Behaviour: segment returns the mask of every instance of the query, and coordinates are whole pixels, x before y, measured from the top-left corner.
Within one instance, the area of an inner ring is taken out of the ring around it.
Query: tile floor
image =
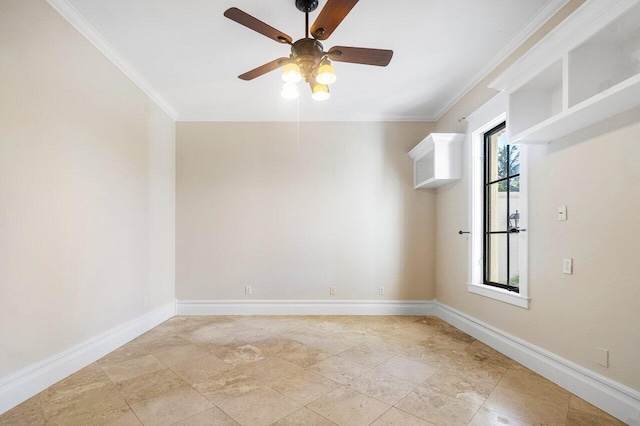
[[[344,425],[348,426],[369,425],[618,425],[622,423],[575,396],[439,319],[431,317],[288,317],[175,317],[44,391],[0,417],[2,425],[209,425]]]

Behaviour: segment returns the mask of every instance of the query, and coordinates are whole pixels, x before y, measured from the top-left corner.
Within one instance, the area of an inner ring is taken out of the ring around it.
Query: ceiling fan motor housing
[[[302,12],[305,13],[311,12],[315,10],[318,6],[318,0],[295,0],[296,8]]]
[[[304,38],[295,42],[291,47],[292,57],[301,69],[301,73],[306,81],[315,77],[314,73],[317,69],[318,66],[324,55],[323,45],[317,40],[310,38]]]

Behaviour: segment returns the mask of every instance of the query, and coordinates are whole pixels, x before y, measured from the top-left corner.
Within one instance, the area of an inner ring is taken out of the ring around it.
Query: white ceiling
[[[392,49],[395,55],[387,68],[341,63],[333,64],[338,78],[331,88],[331,100],[321,103],[311,100],[309,88],[302,85],[299,101],[280,98],[280,72],[275,71],[249,82],[238,80],[237,75],[289,53],[288,46],[279,44],[224,17],[223,13],[227,8],[235,6],[289,35],[295,40],[304,36],[304,15],[296,9],[293,0],[66,0],[177,112],[179,120],[246,121],[292,121],[299,117],[301,121],[324,120],[409,120],[430,121],[436,119],[563,4],[563,0],[361,0],[324,45],[326,50],[335,45]],[[311,16],[312,23],[325,1],[320,0],[320,7]],[[65,0],[48,0],[59,4]]]

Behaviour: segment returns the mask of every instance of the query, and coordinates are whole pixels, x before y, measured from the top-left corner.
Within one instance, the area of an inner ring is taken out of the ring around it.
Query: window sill
[[[487,297],[517,306],[522,308],[529,309],[529,298],[523,296],[517,293],[512,292],[496,287],[489,286],[484,284],[478,284],[468,283],[468,291],[472,293]]]

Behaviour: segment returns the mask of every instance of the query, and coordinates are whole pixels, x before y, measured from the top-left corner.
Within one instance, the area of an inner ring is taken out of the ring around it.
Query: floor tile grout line
[[[363,392],[352,388],[347,385],[352,382],[366,373],[363,373],[363,374],[353,379],[353,380],[343,386],[348,387],[349,387],[349,388],[364,395],[383,403],[387,405],[391,405],[391,407],[395,407],[395,405],[399,403],[401,400],[405,398],[411,393],[418,387],[422,385],[423,384],[415,384],[415,382],[411,382],[388,373],[386,373],[398,379],[414,385],[412,389],[402,397],[399,401],[394,404],[390,404],[377,398],[377,397],[366,394]],[[371,371],[374,369],[370,370]]]
[[[279,422],[280,421],[290,416],[303,410],[308,409],[306,406],[302,405],[300,408],[293,412],[289,414],[288,414],[281,418],[271,423],[270,426],[272,426]],[[322,416],[321,417],[325,419],[326,419],[326,418]],[[314,412],[314,413],[319,415],[319,414]],[[327,419],[329,421],[331,420],[329,420]]]
[[[191,385],[192,388],[211,403],[215,407],[217,408],[235,422],[239,424],[240,424],[237,420],[228,413],[221,407],[212,400],[205,395],[200,392],[195,388]],[[199,412],[195,415],[200,414]],[[206,411],[205,409],[203,412]]]
[[[129,403],[124,397],[123,398],[125,401],[130,410],[140,423],[141,425],[145,425],[144,424],[138,415],[133,409]]]
[[[200,392],[194,385],[188,381],[181,375],[163,362],[159,360],[162,363],[171,371],[196,392],[208,401],[215,407],[219,409],[226,415],[238,423],[230,414],[223,410],[223,408],[219,406],[213,401],[205,395]],[[209,409],[204,410],[194,414],[193,416],[189,416],[187,419],[208,410]],[[162,393],[166,393],[172,390],[167,391]],[[216,355],[211,354],[212,356]],[[235,366],[232,367],[235,368]],[[229,371],[231,370],[226,370]],[[157,396],[159,395],[154,395]]]
[[[304,404],[300,403],[294,400],[296,402],[306,408],[307,406],[308,405],[312,403],[325,396],[334,391],[342,385],[338,383],[333,380],[319,374],[310,370],[304,370],[304,369],[301,371],[307,371],[310,373],[315,374],[322,378],[330,381],[334,384],[338,386],[337,387],[331,390],[324,393],[317,398],[312,401],[308,402],[310,403]],[[281,394],[286,397],[288,396],[286,395],[276,389],[274,389],[270,387],[270,389],[271,389]]]
[[[569,416],[571,408],[571,402],[572,396],[570,396],[567,406],[567,412],[565,420],[565,424],[566,426],[569,422]]]
[[[205,398],[215,406],[215,404],[203,395],[190,383],[182,376],[178,372],[174,371],[171,367],[154,356],[158,361],[166,367],[166,369],[172,372],[184,382],[184,384],[179,386],[176,388],[167,390],[151,396],[147,398],[137,401],[133,404],[137,404],[159,396],[173,391],[182,387],[189,387]],[[130,405],[128,401],[122,396],[125,401],[129,406],[136,416],[140,420],[143,425],[145,424],[138,416],[137,414]],[[146,375],[146,374],[142,374],[144,375],[135,376],[130,379],[140,377]],[[148,374],[152,374],[162,370],[157,370]],[[194,414],[195,415],[200,414],[201,412]],[[151,353],[152,356],[155,352]]]
[[[228,413],[221,407],[219,406],[213,401],[198,391],[194,388],[198,393],[210,402],[213,406],[214,407],[218,409],[227,416],[235,422],[239,424],[240,424],[237,420]],[[183,420],[187,420],[200,414],[211,409],[212,408],[208,408],[189,417]]]
[[[484,405],[484,401],[482,404],[478,405],[478,407],[474,412],[472,416],[470,418],[468,423],[470,423],[477,414],[482,406]],[[485,400],[486,402],[486,399]]]
[[[370,421],[369,426],[373,424],[374,423],[388,412],[394,408],[394,407],[392,404],[391,406],[377,417],[371,422]]]
[[[96,362],[100,360],[95,360],[97,361],[94,361],[100,370],[107,378],[113,387],[114,391],[115,390],[125,403],[126,405],[140,423],[140,424],[144,425],[144,424],[137,414],[132,408],[129,403],[118,389],[116,384],[110,376],[105,372],[103,367]],[[102,413],[99,414],[105,414],[111,411],[106,411]]]
[[[99,365],[99,366],[102,371],[112,384],[114,388],[118,393],[125,403],[129,408],[129,409],[134,415],[141,425],[145,425],[144,424],[137,414],[130,405],[129,403],[126,399],[118,389],[116,383],[114,383],[112,379],[105,373],[103,367]]]
[[[415,414],[413,414],[397,406],[400,402],[397,403],[397,404],[392,407],[407,414],[425,421],[429,423],[430,423],[428,420]]]
[[[500,382],[504,377],[507,373],[509,369],[509,367],[507,367],[507,368],[500,378],[492,388],[488,396],[484,400],[474,415],[471,419],[471,422],[473,419],[484,406],[485,408],[485,404],[488,399],[498,386]],[[511,416],[506,416],[509,417]]]

